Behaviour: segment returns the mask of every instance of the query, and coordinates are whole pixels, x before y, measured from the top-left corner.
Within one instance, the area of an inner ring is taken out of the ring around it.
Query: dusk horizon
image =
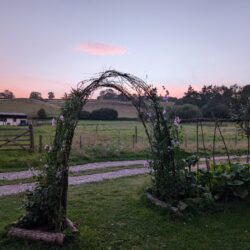
[[[144,80],[148,83],[159,87],[163,85],[169,90],[171,96],[182,97],[189,85],[199,91],[203,85],[224,85],[229,86],[235,84],[242,86],[250,84],[250,56],[250,33],[248,26],[250,19],[248,12],[250,5],[249,1],[159,1],[155,2],[133,1],[120,2],[114,1],[99,2],[75,1],[71,3],[67,1],[0,1],[0,27],[2,39],[0,41],[0,91],[7,89],[11,90],[17,97],[28,97],[31,91],[39,91],[45,97],[49,91],[54,91],[56,98],[60,98],[78,83],[108,69],[113,69],[123,72],[130,73]]]

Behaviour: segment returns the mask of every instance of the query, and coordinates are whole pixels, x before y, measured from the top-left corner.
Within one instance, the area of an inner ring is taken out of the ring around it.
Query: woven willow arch
[[[107,87],[115,89],[127,97],[133,104],[143,125],[148,138],[152,153],[152,158],[157,161],[158,167],[160,163],[160,168],[154,170],[156,182],[160,185],[166,185],[160,182],[162,175],[169,174],[169,178],[175,175],[175,167],[173,151],[170,149],[171,143],[171,137],[169,128],[162,111],[156,89],[149,85],[139,78],[135,76],[113,70],[109,70],[96,77],[78,83],[77,88],[72,90],[70,94],[66,97],[66,101],[62,111],[62,115],[57,119],[56,132],[52,148],[48,153],[46,163],[48,167],[35,190],[31,192],[27,202],[32,201],[36,194],[40,195],[42,199],[36,201],[33,207],[26,206],[26,214],[21,222],[25,226],[32,224],[35,225],[44,224],[48,225],[58,231],[62,231],[65,227],[65,223],[67,212],[68,173],[68,164],[71,147],[75,129],[77,125],[79,114],[88,100],[91,94],[96,90],[103,87]],[[167,161],[167,167],[171,168],[171,172],[167,169],[164,174],[160,173],[164,168]],[[44,190],[50,192],[49,196],[44,198]],[[46,206],[41,206],[41,204],[47,200]],[[36,220],[31,221],[36,216]]]

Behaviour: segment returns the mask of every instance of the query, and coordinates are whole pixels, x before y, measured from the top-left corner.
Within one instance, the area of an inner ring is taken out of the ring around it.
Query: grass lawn
[[[63,248],[50,246],[18,240],[11,240],[5,237],[5,227],[11,223],[17,220],[23,211],[20,207],[23,195],[4,197],[0,199],[0,249],[16,250],[65,249],[174,249],[202,249],[206,250],[213,249],[215,250],[220,249],[250,249],[250,215],[249,204],[236,203],[225,206],[223,211],[195,217],[191,221],[183,222],[171,220],[165,212],[154,207],[147,202],[143,193],[144,188],[150,183],[150,179],[147,175],[141,176],[127,177],[115,180],[79,186],[70,187],[69,192],[69,198],[68,213],[70,218],[77,223],[80,230],[80,235],[75,239],[67,239]]]

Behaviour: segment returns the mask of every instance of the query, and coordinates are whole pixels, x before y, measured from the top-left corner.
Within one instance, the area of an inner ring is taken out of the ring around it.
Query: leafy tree
[[[124,101],[128,101],[128,99],[123,93],[117,94],[117,92],[112,89],[109,88],[109,89],[104,90],[100,92],[99,96],[96,98],[99,100],[115,100]]]
[[[30,94],[30,99],[34,99],[41,100],[42,98],[42,96],[40,92],[32,91]]]
[[[5,99],[14,99],[15,97],[13,93],[14,92],[12,92],[9,90],[5,90],[4,92],[0,93],[1,96]]]
[[[201,97],[199,93],[200,92],[195,91],[192,87],[191,84],[188,88],[188,90],[185,94],[184,92],[184,97],[179,100],[178,103],[179,104],[191,104],[199,106],[201,105]]]
[[[102,100],[109,99],[116,99],[117,95],[115,91],[114,90],[109,88],[109,89],[104,90],[100,91],[100,93],[97,99],[104,99]]]
[[[46,119],[47,117],[46,111],[42,108],[38,110],[37,115],[39,119]]]
[[[228,106],[224,105],[226,104],[222,104],[218,103],[220,104],[209,105],[211,104],[204,105],[202,108],[202,113],[203,117],[208,118],[219,118],[223,119],[230,118],[230,112]]]
[[[54,92],[48,92],[48,99],[54,99],[55,97]]]
[[[250,101],[250,85],[247,85],[243,87],[241,94],[241,103],[244,105],[249,105]]]
[[[182,119],[193,119],[200,118],[202,115],[200,109],[199,110],[198,106],[191,104],[185,104],[183,105],[179,105],[174,107],[172,113],[173,111],[172,115],[180,117]]]

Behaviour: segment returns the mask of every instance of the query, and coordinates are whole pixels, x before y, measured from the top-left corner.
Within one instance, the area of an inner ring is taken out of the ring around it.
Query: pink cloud
[[[77,45],[74,49],[75,51],[80,52],[86,53],[94,55],[102,56],[115,55],[121,55],[125,54],[127,50],[125,48],[118,46],[107,44],[98,43],[90,42],[85,42]]]

